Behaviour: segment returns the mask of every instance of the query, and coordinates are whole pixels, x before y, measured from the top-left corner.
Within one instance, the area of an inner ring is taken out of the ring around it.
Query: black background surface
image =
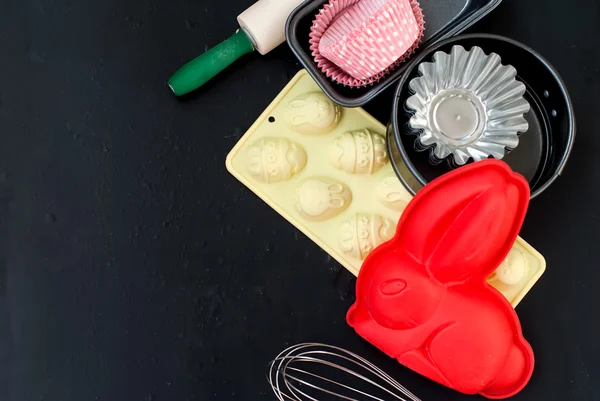
[[[425,401],[474,399],[435,385],[393,362],[361,340],[345,323],[345,313],[353,300],[353,277],[226,172],[225,155],[300,67],[285,45],[265,57],[249,55],[191,97],[179,101],[170,94],[164,82],[182,63],[229,36],[236,28],[236,18],[253,0],[218,1],[198,0],[0,0],[0,400],[117,401],[274,400],[264,376],[266,363],[284,347],[303,341],[319,341],[346,347],[378,363]],[[570,89],[579,123],[575,149],[563,177],[532,204],[521,235],[547,257],[548,271],[518,308],[525,335],[535,349],[537,364],[532,382],[515,400],[600,400],[600,261],[600,243],[597,229],[600,175],[600,3],[595,0],[505,0],[497,10],[470,30],[504,34],[532,46],[557,67]],[[391,96],[390,91],[366,108],[386,123]]]

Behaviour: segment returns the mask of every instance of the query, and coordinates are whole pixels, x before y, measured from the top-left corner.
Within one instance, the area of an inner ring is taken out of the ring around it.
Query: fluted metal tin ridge
[[[441,51],[435,53],[432,62],[423,62],[418,66],[419,76],[410,81],[409,86],[413,95],[407,99],[405,107],[413,114],[408,125],[411,130],[419,136],[416,146],[431,150],[431,161],[435,163],[448,158],[456,165],[465,165],[471,157],[475,161],[484,160],[490,156],[501,160],[507,152],[517,147],[519,143],[519,135],[527,131],[529,125],[523,116],[530,110],[530,105],[524,97],[526,85],[516,79],[517,71],[513,66],[502,64],[501,57],[493,52],[487,56],[481,47],[473,47],[469,52],[461,46],[455,45],[449,54]]]

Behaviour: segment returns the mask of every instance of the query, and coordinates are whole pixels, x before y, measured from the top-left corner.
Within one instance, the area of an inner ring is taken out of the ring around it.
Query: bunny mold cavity
[[[349,189],[345,185],[330,178],[324,177],[306,179],[300,183],[296,190],[295,204],[298,211],[305,219],[321,221],[329,219],[338,215],[348,208],[352,200],[352,194]]]
[[[309,135],[319,135],[328,134],[337,127],[341,119],[341,108],[330,100],[325,94],[318,92],[311,92],[298,96],[290,102],[287,110],[285,113],[285,120],[287,125],[296,132]]]

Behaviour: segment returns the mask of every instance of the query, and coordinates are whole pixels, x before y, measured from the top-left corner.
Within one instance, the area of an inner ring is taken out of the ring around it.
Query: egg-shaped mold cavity
[[[342,223],[341,228],[341,249],[344,253],[360,260],[364,260],[373,249],[393,238],[395,232],[396,226],[392,221],[379,215],[373,214],[357,214],[349,220]]]
[[[519,249],[513,248],[507,257],[490,278],[490,281],[498,281],[506,285],[511,286],[517,285],[523,281],[527,275],[528,271],[526,256]]]
[[[378,184],[376,191],[378,199],[382,204],[392,209],[402,212],[406,207],[411,197],[410,195],[395,175],[389,175]]]
[[[329,162],[337,169],[343,170],[351,174],[372,174],[376,172],[388,162],[388,156],[385,138],[381,135],[372,132],[366,128],[364,129],[347,132],[335,139],[328,149]]]
[[[295,131],[303,134],[312,135],[320,135],[327,134],[334,130],[338,125],[341,119],[341,108],[330,100],[323,92],[309,92],[293,99],[288,105],[285,115],[285,121],[288,126]]]
[[[336,216],[345,211],[352,201],[352,193],[345,185],[337,181],[327,177],[316,177],[303,180],[296,189],[295,200],[296,209],[303,217],[310,220],[320,221],[327,220]]]
[[[254,142],[248,149],[248,169],[253,178],[264,183],[275,183],[288,180],[293,176],[301,171],[305,167],[307,160],[307,156],[305,150],[299,145],[284,138],[279,138],[265,137]]]

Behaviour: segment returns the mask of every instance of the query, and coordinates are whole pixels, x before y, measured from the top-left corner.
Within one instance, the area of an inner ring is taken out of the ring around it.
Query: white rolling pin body
[[[269,52],[281,44],[285,41],[285,26],[287,19],[290,14],[303,0],[260,0],[238,16],[238,23],[252,42],[256,50],[263,55]]]

